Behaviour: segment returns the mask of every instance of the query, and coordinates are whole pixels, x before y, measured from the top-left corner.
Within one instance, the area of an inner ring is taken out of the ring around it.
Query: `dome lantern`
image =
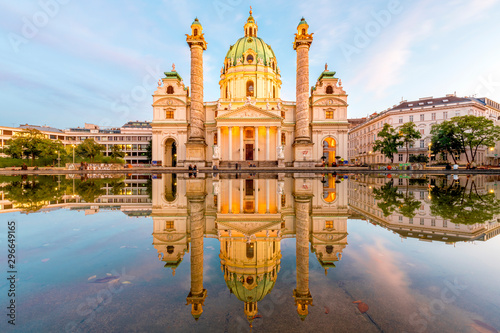
[[[252,15],[253,11],[252,12],[252,7],[250,7],[250,14],[244,27],[245,37],[257,37],[258,26],[257,25]]]

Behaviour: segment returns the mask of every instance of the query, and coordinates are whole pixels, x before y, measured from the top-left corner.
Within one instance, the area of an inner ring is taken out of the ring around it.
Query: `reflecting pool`
[[[4,253],[0,260],[5,276],[9,278],[8,244],[9,222],[15,221],[15,296],[7,296],[13,283],[4,277],[0,285],[4,312],[0,330],[13,329],[22,332],[247,332],[497,332],[500,327],[500,265],[497,258],[500,251],[500,180],[498,176],[341,175],[282,174],[202,175],[174,174],[140,175],[129,174],[121,176],[48,176],[0,177],[0,239]],[[9,301],[15,300],[15,328],[8,323]]]

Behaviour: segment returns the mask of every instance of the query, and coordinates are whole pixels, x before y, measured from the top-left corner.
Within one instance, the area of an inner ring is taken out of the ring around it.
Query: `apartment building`
[[[494,121],[495,125],[500,125],[500,104],[487,98],[461,97],[451,94],[441,98],[425,97],[415,101],[403,101],[399,104],[379,113],[375,113],[368,117],[366,121],[350,129],[348,142],[349,163],[386,164],[391,162],[384,155],[373,150],[374,143],[378,138],[378,134],[383,127],[387,123],[396,128],[408,122],[414,122],[423,137],[410,145],[408,155],[428,155],[431,139],[430,132],[433,125],[457,116],[472,115],[486,117]],[[500,154],[500,142],[494,147],[483,147],[479,149],[476,161],[479,165],[484,164],[491,164],[498,165]],[[398,163],[406,162],[407,157],[406,147],[401,147],[395,157],[393,162]],[[451,156],[439,154],[431,157],[431,161],[442,162],[453,161]],[[466,164],[466,159],[463,153],[459,163]]]

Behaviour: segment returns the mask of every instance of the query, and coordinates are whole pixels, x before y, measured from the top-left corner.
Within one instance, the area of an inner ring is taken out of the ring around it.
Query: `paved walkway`
[[[238,170],[232,169],[222,169],[214,170],[211,168],[199,168],[198,173],[271,173],[316,173],[320,174],[327,173],[339,173],[343,174],[348,173],[371,174],[467,174],[500,174],[500,168],[485,170],[476,169],[472,170],[461,169],[457,170],[445,170],[442,168],[434,168],[423,170],[371,170],[367,167],[347,167],[325,168],[318,167],[308,168],[297,168],[289,167],[285,168],[271,167],[262,167],[260,168],[243,168]],[[0,175],[26,175],[30,174],[45,175],[72,174],[142,174],[179,173],[188,173],[188,168],[146,167],[136,167],[134,168],[127,168],[116,170],[68,170],[61,168],[49,168],[36,170],[24,170],[9,168],[0,169]]]

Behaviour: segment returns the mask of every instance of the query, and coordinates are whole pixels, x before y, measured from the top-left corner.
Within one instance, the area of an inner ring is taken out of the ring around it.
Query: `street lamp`
[[[58,160],[57,158],[58,162],[58,169],[60,166],[60,151],[58,151],[60,150],[56,151],[58,155]]]
[[[428,145],[428,166],[430,166],[431,162],[431,150],[432,142],[429,142]]]

